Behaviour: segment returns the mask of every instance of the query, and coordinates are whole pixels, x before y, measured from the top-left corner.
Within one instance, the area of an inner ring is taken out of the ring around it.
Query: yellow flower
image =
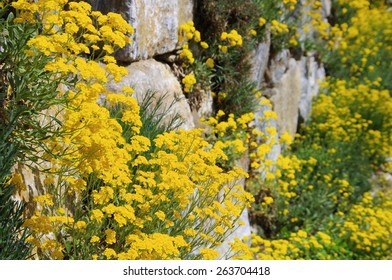
[[[291,136],[288,132],[284,132],[281,136],[279,140],[280,140],[280,143],[284,144],[289,145],[291,144],[293,140]]]
[[[249,32],[249,35],[254,36],[258,35],[257,34],[257,31],[253,29],[252,28]]]
[[[195,60],[193,56],[193,54],[189,49],[189,47],[186,43],[183,47],[183,48],[179,56],[181,59],[185,59],[187,61],[191,64],[193,64]]]
[[[267,181],[271,181],[271,180],[275,179],[275,175],[273,173],[269,172],[267,172],[266,175],[266,179]],[[269,204],[268,202],[267,204]],[[265,198],[264,199],[265,201]]]
[[[203,248],[199,250],[202,257],[202,259],[207,260],[213,260],[218,258],[219,257],[219,253],[215,250],[208,248]]]
[[[196,79],[194,75],[195,74],[187,74],[182,80],[183,85],[184,83],[184,92],[191,92],[191,91],[193,87],[196,83]]]
[[[107,244],[112,244],[116,243],[116,232],[110,229],[106,229],[108,230],[105,230],[106,239],[105,240]]]
[[[219,45],[219,49],[224,53],[226,54],[228,51],[228,47],[227,46],[223,46]]]
[[[160,211],[155,212],[155,216],[157,216],[159,220],[164,221],[166,217],[165,213],[163,211],[159,210]]]
[[[14,173],[11,178],[9,182],[10,183],[16,186],[19,190],[24,191],[26,190],[26,185],[24,183],[22,175],[18,173]]]
[[[266,195],[263,199],[266,205],[272,204],[274,201],[275,200],[271,197],[267,196]]]
[[[225,233],[225,229],[222,227],[221,226],[217,226],[214,230],[214,232],[220,235],[223,235]]]
[[[297,233],[298,236],[304,238],[305,238],[309,235],[306,234],[308,233],[302,230],[299,230]]]
[[[79,229],[79,230],[83,231],[85,230],[87,226],[85,221],[79,221],[75,223],[75,228]]]
[[[100,241],[100,238],[97,236],[95,235],[91,237],[90,242],[91,243],[95,243]]]
[[[214,60],[212,58],[208,58],[206,61],[206,65],[210,68],[214,68],[215,64]]]
[[[226,40],[228,37],[228,33],[226,32],[222,32],[220,39],[222,41]]]
[[[200,45],[203,49],[207,49],[209,46],[206,42],[202,41],[200,44]]]
[[[45,194],[45,195],[38,196],[34,198],[34,202],[35,201],[39,203],[43,206],[47,205],[48,206],[52,206],[54,205],[52,197],[53,196],[49,194]]]
[[[199,31],[195,30],[194,35],[194,41],[196,42],[200,42],[201,40],[201,36]],[[208,49],[208,44],[207,47]],[[203,45],[202,47],[204,48]]]
[[[134,89],[128,86],[124,86],[122,89],[122,92],[127,93],[125,94],[132,95],[134,93]]]
[[[104,215],[101,210],[97,209],[96,209],[92,210],[92,212],[91,217],[90,215],[91,220],[95,220],[99,222],[101,222],[104,217]]]
[[[267,20],[262,17],[260,17],[259,20],[259,26],[261,27],[265,25],[266,21]]]
[[[196,231],[193,229],[186,229],[185,228],[184,233],[186,236],[194,237],[196,235]]]
[[[110,248],[106,248],[102,254],[108,259],[112,259],[116,257],[117,256],[116,252],[112,249]]]
[[[289,41],[289,43],[293,46],[297,46],[298,44],[298,42],[296,36],[292,36]]]

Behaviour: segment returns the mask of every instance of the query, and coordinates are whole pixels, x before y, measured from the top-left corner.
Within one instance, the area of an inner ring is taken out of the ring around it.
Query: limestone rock
[[[288,70],[290,66],[289,63],[292,63],[289,50],[285,49],[278,53],[271,59],[269,67],[267,71],[267,82],[272,85],[277,85],[275,84],[281,83],[280,82],[282,78]]]
[[[149,59],[133,63],[127,67],[128,75],[123,78],[121,82],[108,84],[108,90],[115,92],[121,92],[122,87],[127,86],[131,86],[135,91],[134,95],[139,101],[143,100],[143,96],[149,91],[154,92],[154,99],[164,95],[162,111],[163,110],[170,108],[166,118],[169,119],[173,117],[178,113],[181,117],[183,122],[180,127],[184,129],[191,129],[194,127],[193,118],[189,105],[182,91],[181,85],[168,66],[153,59]]]
[[[250,75],[250,79],[256,83],[256,86],[259,90],[262,86],[262,82],[264,81],[264,75],[266,70],[268,66],[270,52],[270,48],[271,42],[270,34],[268,33],[266,41],[258,44],[258,45],[251,55],[251,64],[252,66]]]
[[[321,3],[322,1],[323,15],[326,17],[330,16],[331,12],[332,4],[331,0],[322,0]]]
[[[193,94],[197,95],[191,99],[196,99],[192,102],[190,99],[191,103],[191,109],[194,121],[195,127],[204,127],[200,120],[203,119],[201,118],[207,119],[212,116],[213,112],[213,100],[212,93],[210,89],[205,90],[203,89],[197,89],[197,91],[191,94]]]
[[[178,44],[178,33],[179,25],[192,19],[193,15],[193,0],[168,0],[164,1],[158,0],[114,0],[110,1],[104,0],[92,0],[93,8],[102,11],[103,13],[112,12],[120,13],[133,27],[135,31],[133,38],[133,43],[129,46],[127,46],[116,54],[119,61],[124,62],[150,58],[156,55],[167,53],[175,50]]]
[[[298,111],[301,94],[301,69],[299,63],[294,59],[289,57],[288,51],[284,51],[272,60],[270,68],[271,76],[271,80],[275,93],[270,99],[274,106],[274,110],[278,116],[278,132],[282,133],[286,131],[293,136],[296,132],[297,128],[299,115]]]
[[[301,75],[301,96],[299,105],[299,109],[300,117],[303,121],[307,121],[311,112],[313,98],[318,94],[320,87],[320,81],[323,81],[325,78],[325,70],[323,65],[319,65],[313,56],[305,56],[300,59]]]

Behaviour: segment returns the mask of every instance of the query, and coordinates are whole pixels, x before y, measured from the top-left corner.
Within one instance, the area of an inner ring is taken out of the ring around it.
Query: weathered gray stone
[[[256,86],[259,90],[262,86],[263,81],[264,83],[264,75],[268,65],[270,53],[270,48],[271,42],[270,33],[268,33],[265,42],[259,43],[255,50],[252,52],[250,61],[252,66],[250,75],[250,79],[256,83]]]
[[[168,65],[159,62],[153,59],[149,59],[133,63],[127,67],[128,75],[123,78],[121,82],[117,83],[109,83],[107,87],[109,91],[120,92],[124,86],[131,86],[135,91],[134,95],[138,100],[140,102],[148,91],[154,92],[154,97],[158,98],[164,95],[162,111],[171,108],[167,113],[166,119],[172,118],[177,114],[179,114],[183,122],[180,127],[184,129],[192,129],[194,126],[193,117],[188,103],[182,91],[181,85],[170,69]]]
[[[273,104],[273,108],[278,116],[278,131],[280,134],[286,131],[294,136],[297,129],[299,112],[299,103],[301,95],[301,69],[298,62],[294,59],[289,57],[288,51],[284,51],[273,59],[270,67],[271,77],[271,81],[276,93],[269,98]]]
[[[300,59],[301,73],[301,96],[299,104],[299,108],[300,118],[306,122],[308,119],[311,112],[313,98],[318,94],[320,87],[320,81],[323,81],[325,78],[325,70],[323,66],[318,64],[313,56],[305,56]]]
[[[321,1],[322,3],[323,13],[324,17],[326,17],[330,16],[331,12],[332,4],[331,0],[323,0]]]
[[[92,0],[93,8],[106,13],[111,11],[119,13],[132,25],[135,31],[132,44],[127,46],[116,54],[118,60],[124,62],[150,58],[156,55],[167,53],[175,50],[178,45],[178,33],[179,25],[192,19],[193,15],[193,0],[168,0],[164,1],[158,0],[114,0],[110,1],[104,0]]]
[[[197,95],[191,103],[191,109],[195,126],[196,127],[204,127],[204,126],[201,122],[202,118],[206,119],[212,116],[213,114],[213,99],[212,95],[211,90],[197,89],[196,91],[191,94],[193,94]]]
[[[282,79],[283,75],[287,72],[290,66],[290,62],[292,63],[289,50],[285,49],[275,55],[271,60],[269,67],[267,71],[268,80],[269,84],[274,85],[279,84]]]

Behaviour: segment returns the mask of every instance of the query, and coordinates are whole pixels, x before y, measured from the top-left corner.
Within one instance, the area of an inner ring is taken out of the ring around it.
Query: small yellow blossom
[[[212,58],[208,58],[206,61],[206,65],[210,68],[214,68],[215,64],[214,60]]]
[[[155,216],[157,216],[159,220],[164,221],[166,217],[165,213],[163,211],[159,210],[160,211],[155,212]]]
[[[274,199],[273,198],[269,196],[265,196],[263,199],[266,205],[272,204],[274,201]]]

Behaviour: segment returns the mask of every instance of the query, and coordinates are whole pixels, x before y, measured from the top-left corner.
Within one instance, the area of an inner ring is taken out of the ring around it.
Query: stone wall
[[[190,0],[115,0],[111,1],[103,0],[92,1],[93,7],[105,13],[111,11],[119,13],[135,28],[133,43],[117,53],[117,58],[122,64],[126,64],[129,73],[121,83],[108,85],[111,90],[118,91],[125,85],[131,85],[135,90],[136,96],[140,101],[146,91],[153,90],[159,97],[164,93],[168,104],[176,103],[169,115],[179,113],[183,120],[182,128],[189,129],[199,126],[199,116],[205,117],[213,113],[211,93],[206,92],[204,101],[198,111],[192,110],[182,91],[180,83],[168,65],[153,58],[168,57],[180,48],[178,40],[178,33],[179,25],[193,19],[194,1]],[[288,50],[283,50],[276,54],[271,54],[271,39],[269,33],[264,42],[259,43],[251,55],[251,71],[250,78],[254,81],[265,97],[270,99],[273,105],[273,110],[278,114],[278,120],[267,125],[276,127],[279,135],[286,131],[294,136],[300,123],[308,119],[311,109],[312,98],[316,95],[319,89],[319,81],[324,79],[325,73],[323,66],[319,64],[313,54],[308,54],[297,59],[293,58]],[[250,235],[251,229],[246,211],[241,218],[245,223],[246,227],[241,227],[228,239]],[[281,151],[280,145],[275,145],[267,159],[276,160]],[[331,0],[323,0],[324,17],[328,16],[331,8]],[[263,131],[267,124],[256,120],[257,127]],[[267,108],[261,107],[255,114],[260,117]],[[314,36],[312,30],[306,34],[300,30],[301,36]],[[218,251],[224,252],[228,248],[227,241]],[[304,10],[301,22],[309,21]]]
[[[168,103],[178,99],[178,103],[175,107],[183,118],[184,122],[183,128],[189,129],[199,125],[198,119],[200,114],[192,112],[182,92],[179,82],[174,74],[170,73],[171,69],[166,65],[153,59],[165,56],[169,56],[180,48],[178,40],[178,31],[179,25],[193,19],[193,8],[195,4],[193,0],[170,0],[166,1],[154,0],[91,0],[93,8],[100,10],[104,13],[113,11],[121,14],[135,29],[133,43],[116,54],[119,63],[126,64],[130,74],[118,85],[111,88],[118,89],[120,85],[133,85],[140,101],[145,90],[153,90],[160,94],[167,93]],[[288,50],[283,50],[277,54],[271,55],[271,41],[268,35],[266,40],[258,45],[253,52],[251,58],[252,69],[250,77],[262,91],[266,97],[270,99],[279,117],[277,128],[279,133],[287,131],[294,136],[299,123],[307,120],[311,109],[311,100],[317,94],[319,87],[318,81],[323,79],[325,75],[324,67],[319,64],[312,53],[295,60]],[[202,103],[201,114],[205,116],[212,111],[211,97],[207,93],[206,101]],[[330,12],[331,4],[329,0],[323,0],[323,9],[326,18]],[[301,22],[309,21],[304,9]],[[313,36],[313,32],[309,31],[306,36]]]
[[[144,94],[148,91],[153,91],[158,97],[164,95],[166,99],[165,104],[175,104],[169,113],[169,117],[177,113],[183,118],[182,128],[189,129],[199,126],[199,117],[213,113],[211,92],[205,92],[205,99],[198,111],[191,110],[189,103],[182,91],[181,84],[170,65],[162,61],[158,61],[158,57],[169,56],[179,50],[178,31],[179,25],[193,19],[194,1],[190,0],[91,0],[92,7],[105,13],[113,11],[121,14],[134,28],[133,43],[127,46],[116,54],[118,61],[127,67],[129,74],[119,83],[112,83],[107,87],[117,93],[125,85],[132,86],[135,90],[135,94],[138,100],[142,100]],[[318,81],[325,77],[325,72],[323,66],[319,64],[312,53],[295,59],[287,49],[275,54],[271,55],[271,39],[268,37],[256,47],[251,56],[252,69],[250,78],[255,82],[266,98],[272,100],[273,108],[278,114],[278,121],[268,125],[277,127],[278,133],[288,132],[294,136],[299,123],[307,120],[311,109],[311,100],[317,94],[319,87]],[[242,217],[246,225],[232,235],[232,238],[237,237],[241,238],[250,234],[251,230],[246,211]],[[21,171],[25,178],[26,184],[33,193],[39,179],[35,174]],[[280,146],[276,146],[267,158],[275,160],[281,151]],[[326,17],[329,13],[331,4],[329,0],[324,0],[323,5]],[[255,114],[260,117],[265,108],[260,108]],[[257,125],[261,130],[266,124],[258,121]],[[222,252],[227,247],[227,243],[220,248]],[[306,36],[312,36],[312,32],[309,32]]]
[[[178,46],[178,33],[179,25],[192,19],[193,17],[193,0],[187,0],[113,0],[109,1],[105,0],[92,0],[91,2],[94,9],[102,11],[103,13],[112,12],[120,13],[133,27],[135,31],[132,44],[127,46],[117,54],[117,58],[123,62],[128,62],[151,58],[157,55],[173,52]]]

